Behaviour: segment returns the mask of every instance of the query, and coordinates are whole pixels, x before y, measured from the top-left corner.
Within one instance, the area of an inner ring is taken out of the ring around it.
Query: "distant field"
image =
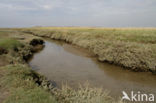
[[[21,31],[39,36],[53,38],[51,39],[63,40],[70,43],[77,45],[81,47],[86,48],[91,51],[98,56],[98,60],[103,62],[107,62],[122,66],[131,69],[135,71],[147,71],[156,72],[156,28],[99,28],[79,27],[34,27],[32,28],[26,28],[20,29]]]

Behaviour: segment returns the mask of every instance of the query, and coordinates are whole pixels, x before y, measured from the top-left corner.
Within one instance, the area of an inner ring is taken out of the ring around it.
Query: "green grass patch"
[[[23,44],[17,40],[10,38],[0,38],[0,47],[8,50],[11,49],[17,48],[23,46]]]
[[[48,93],[39,88],[35,88],[31,90],[24,90],[23,88],[19,88],[17,89],[13,92],[11,93],[13,94],[2,103],[57,103],[53,97]]]
[[[24,65],[9,65],[11,66],[2,67],[1,66],[0,71],[3,71],[3,77],[0,78],[0,84],[1,84],[3,88],[8,89],[10,94],[3,103],[57,103],[53,96],[48,92],[35,84],[35,83],[32,76],[33,75],[33,71],[28,67]]]

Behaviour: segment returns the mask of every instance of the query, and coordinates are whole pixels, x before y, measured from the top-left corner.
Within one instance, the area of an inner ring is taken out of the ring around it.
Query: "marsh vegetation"
[[[150,71],[154,73],[156,72],[156,43],[156,29],[154,28],[84,28],[68,27],[70,28],[64,27],[61,28],[57,27],[36,27],[38,28],[34,28],[20,29],[20,30],[26,33],[31,34],[42,37],[46,37],[58,40],[62,40],[81,47],[86,48],[91,51],[96,55],[97,55],[99,61],[104,62],[108,62],[112,64],[116,64],[134,71]]]

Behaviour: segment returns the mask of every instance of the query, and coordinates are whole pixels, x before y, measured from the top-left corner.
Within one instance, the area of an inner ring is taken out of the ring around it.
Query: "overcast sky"
[[[0,27],[20,27],[41,26],[91,26],[112,27],[156,27],[156,0],[0,0]]]

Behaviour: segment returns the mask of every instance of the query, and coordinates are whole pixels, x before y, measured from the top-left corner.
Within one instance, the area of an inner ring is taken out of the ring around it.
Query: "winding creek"
[[[66,83],[71,86],[75,88],[77,87],[79,83],[84,84],[86,81],[90,83],[91,86],[96,87],[101,87],[110,91],[111,91],[111,95],[115,97],[121,96],[123,90],[127,92],[128,93],[133,90],[134,91],[139,91],[143,93],[151,93],[156,94],[156,76],[151,74],[152,73],[148,73],[138,72],[140,73],[129,71],[130,70],[125,70],[120,67],[112,65],[106,63],[102,63],[98,62],[94,56],[90,53],[89,53],[85,50],[80,48],[63,42],[50,40],[46,40],[45,44],[45,48],[41,51],[35,54],[31,60],[29,61],[29,65],[35,70],[41,74],[46,76],[49,80],[55,81],[58,87],[59,87],[64,83]]]

